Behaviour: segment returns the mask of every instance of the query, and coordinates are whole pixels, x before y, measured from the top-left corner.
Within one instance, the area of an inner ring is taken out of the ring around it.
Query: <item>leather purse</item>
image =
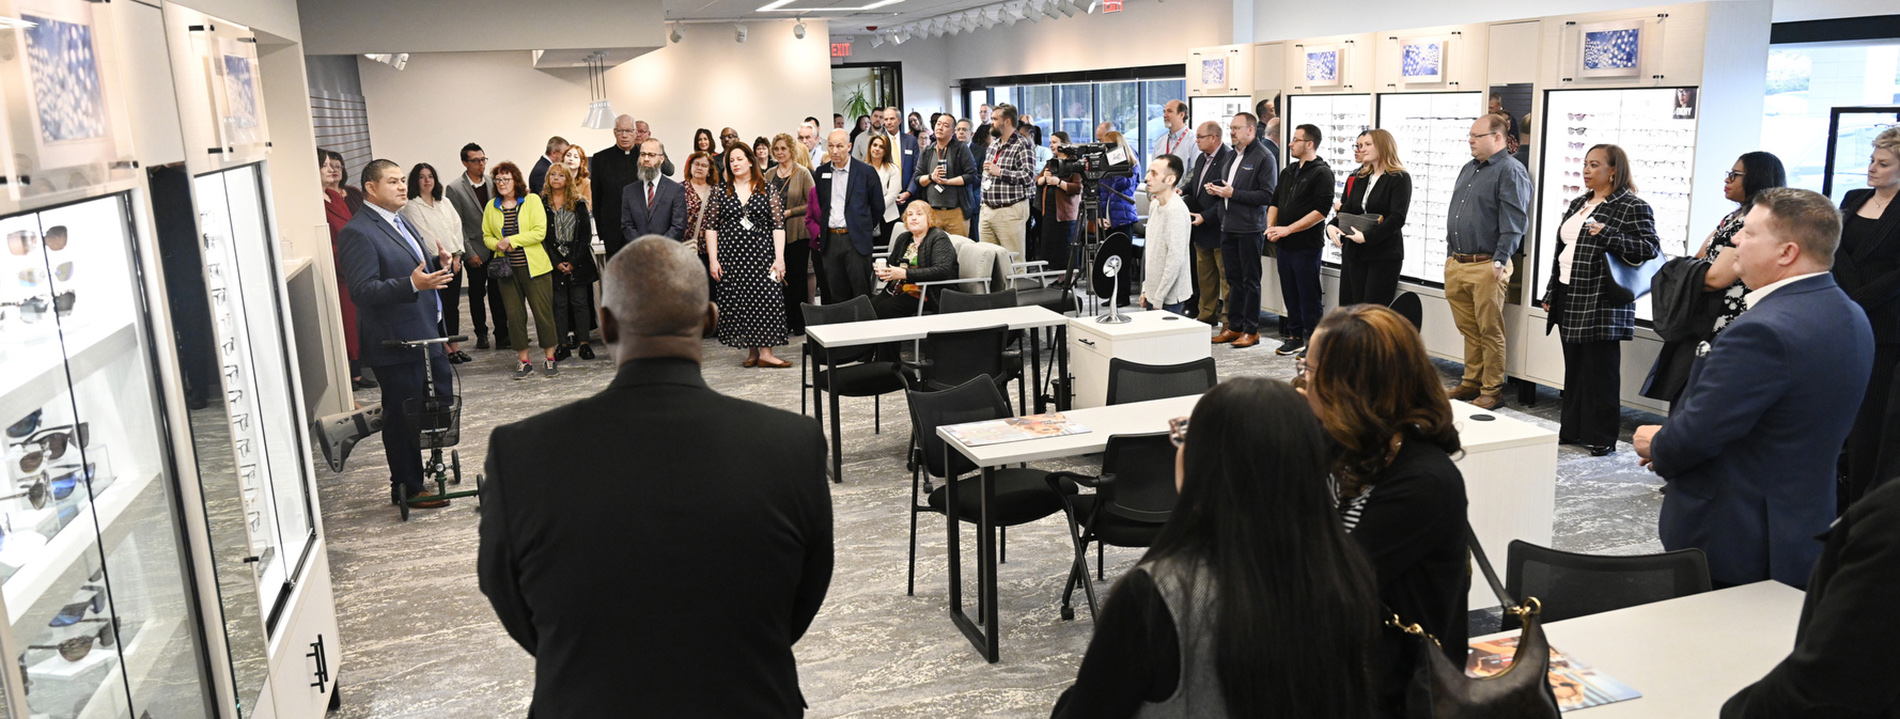
[[[1416,624],[1406,624],[1393,612],[1385,623],[1389,631],[1401,631],[1411,641],[1418,656],[1415,672],[1407,689],[1405,715],[1409,719],[1558,719],[1561,712],[1548,680],[1550,648],[1539,621],[1540,604],[1537,599],[1528,597],[1521,602],[1514,600],[1502,586],[1467,521],[1466,538],[1469,549],[1505,610],[1519,619],[1523,629],[1510,666],[1491,676],[1476,678],[1467,675],[1463,666],[1454,665],[1441,649],[1436,639]]]

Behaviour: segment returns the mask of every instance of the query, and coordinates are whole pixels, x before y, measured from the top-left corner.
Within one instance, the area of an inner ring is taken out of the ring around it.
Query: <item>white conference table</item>
[[[990,510],[994,497],[994,468],[1014,464],[1103,452],[1110,436],[1165,432],[1170,419],[1190,415],[1200,395],[1194,395],[1142,402],[1064,411],[1065,417],[1091,430],[1087,433],[971,447],[963,445],[942,427],[938,428],[939,437],[982,469],[979,489],[983,496],[977,534],[978,556],[978,584],[980,621],[975,621],[965,613],[962,600],[960,542],[953,541],[948,544],[949,579],[949,609],[952,620],[989,663],[999,661],[1000,625],[997,620],[997,548]],[[958,507],[957,482],[946,483],[946,507]],[[958,538],[958,518],[954,512],[944,513],[952,536]]]
[[[807,341],[802,348],[801,364],[805,365],[813,354],[844,348],[924,339],[929,333],[973,330],[987,327],[1006,326],[1012,330],[1038,330],[1051,327],[1055,330],[1054,345],[1058,364],[1057,378],[1067,373],[1066,331],[1068,317],[1039,306],[1029,306],[806,326]],[[814,380],[813,392],[824,391],[830,394],[832,475],[834,482],[842,482],[841,436],[837,394],[829,387],[820,387]],[[1039,387],[1041,382],[1040,341],[1030,343],[1030,386]],[[824,424],[824,411],[818,399],[814,397],[814,409],[820,422]],[[806,379],[806,369],[801,366],[801,386]],[[1036,400],[1036,411],[1043,410],[1040,396]]]
[[[1792,651],[1805,593],[1774,581],[1756,583],[1546,624],[1544,630],[1552,648],[1641,692],[1642,697],[1590,708],[1580,715],[1589,719],[1688,717],[1717,717],[1722,704],[1740,689],[1760,679]],[[1473,643],[1518,634],[1504,632],[1471,639]]]

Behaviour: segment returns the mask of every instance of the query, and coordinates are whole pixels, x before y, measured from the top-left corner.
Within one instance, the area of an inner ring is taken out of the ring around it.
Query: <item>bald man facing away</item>
[[[716,393],[701,379],[701,331],[716,317],[697,256],[673,239],[649,235],[630,243],[610,259],[603,274],[601,329],[619,373],[599,395],[493,430],[482,497],[478,567],[481,587],[510,635],[536,659],[531,715],[539,719],[615,716],[799,717],[805,708],[791,647],[811,624],[826,594],[833,567],[833,529],[823,441],[816,420]]]

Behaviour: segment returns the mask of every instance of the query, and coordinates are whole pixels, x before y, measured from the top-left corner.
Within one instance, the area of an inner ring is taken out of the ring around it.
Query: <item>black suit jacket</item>
[[[684,239],[688,215],[683,185],[662,175],[658,181],[651,207],[645,193],[645,183],[636,179],[623,188],[621,201],[621,246],[648,234],[662,235],[678,241]],[[607,254],[610,258],[619,247],[607,247]]]
[[[1873,241],[1852,247],[1844,246],[1837,251],[1833,272],[1842,289],[1866,311],[1877,344],[1900,344],[1900,202],[1893,202],[1883,211],[1877,223]],[[1844,217],[1854,215],[1873,195],[1873,189],[1861,189],[1848,192],[1840,206]]]
[[[876,231],[881,225],[885,210],[882,185],[875,168],[860,160],[852,159],[849,164],[844,217],[851,241],[858,254],[869,257],[872,253]],[[828,246],[831,239],[829,229],[832,182],[835,166],[829,162],[813,170],[819,209],[816,219],[820,229],[820,248]]]
[[[1266,229],[1266,209],[1274,200],[1278,172],[1268,152],[1257,142],[1249,145],[1234,161],[1240,166],[1233,171],[1233,197],[1224,200],[1223,233],[1264,233]]]
[[[1890,481],[1861,498],[1828,531],[1822,553],[1811,576],[1793,652],[1759,681],[1741,690],[1721,707],[1721,719],[1871,719],[1900,717],[1900,686],[1891,676],[1892,639],[1900,636],[1900,612],[1894,612],[1895,589],[1900,587],[1900,482]]]
[[[431,273],[439,269],[438,258],[423,250],[423,256],[372,208],[366,206],[355,214],[338,234],[338,270],[358,311],[360,363],[373,367],[423,361],[418,350],[383,347],[384,341],[427,339],[442,336],[438,321],[435,290],[416,290],[410,277],[419,262]],[[419,235],[414,236],[420,248],[428,248]]]
[[[672,358],[629,361],[601,394],[494,430],[489,442],[482,506],[478,568],[481,587],[510,635],[535,658],[534,717],[798,717],[804,707],[792,647],[808,628],[827,591],[833,567],[833,528],[823,440],[816,420],[712,392],[693,361]]]
[[[1406,222],[1412,190],[1410,174],[1404,171],[1394,171],[1382,174],[1377,183],[1370,182],[1370,177],[1354,174],[1348,177],[1339,212],[1354,214],[1378,214],[1382,221],[1370,232],[1365,233],[1365,243],[1359,243],[1341,236],[1342,259],[1349,261],[1402,261],[1404,257],[1403,227]],[[1336,216],[1330,223],[1336,226],[1340,223]]]
[[[1207,182],[1219,179],[1224,180],[1228,166],[1237,155],[1231,148],[1223,144],[1211,156],[1203,152],[1188,173],[1190,179],[1183,197],[1190,212],[1203,215],[1203,223],[1197,226],[1191,226],[1190,235],[1195,244],[1204,249],[1219,249],[1225,205],[1222,198],[1206,193],[1204,187]]]

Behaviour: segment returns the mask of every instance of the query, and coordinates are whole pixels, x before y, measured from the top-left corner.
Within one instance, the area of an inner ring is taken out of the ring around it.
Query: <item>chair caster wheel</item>
[[[1065,621],[1070,621],[1074,619],[1074,611],[1072,607],[1060,607],[1060,618]]]

